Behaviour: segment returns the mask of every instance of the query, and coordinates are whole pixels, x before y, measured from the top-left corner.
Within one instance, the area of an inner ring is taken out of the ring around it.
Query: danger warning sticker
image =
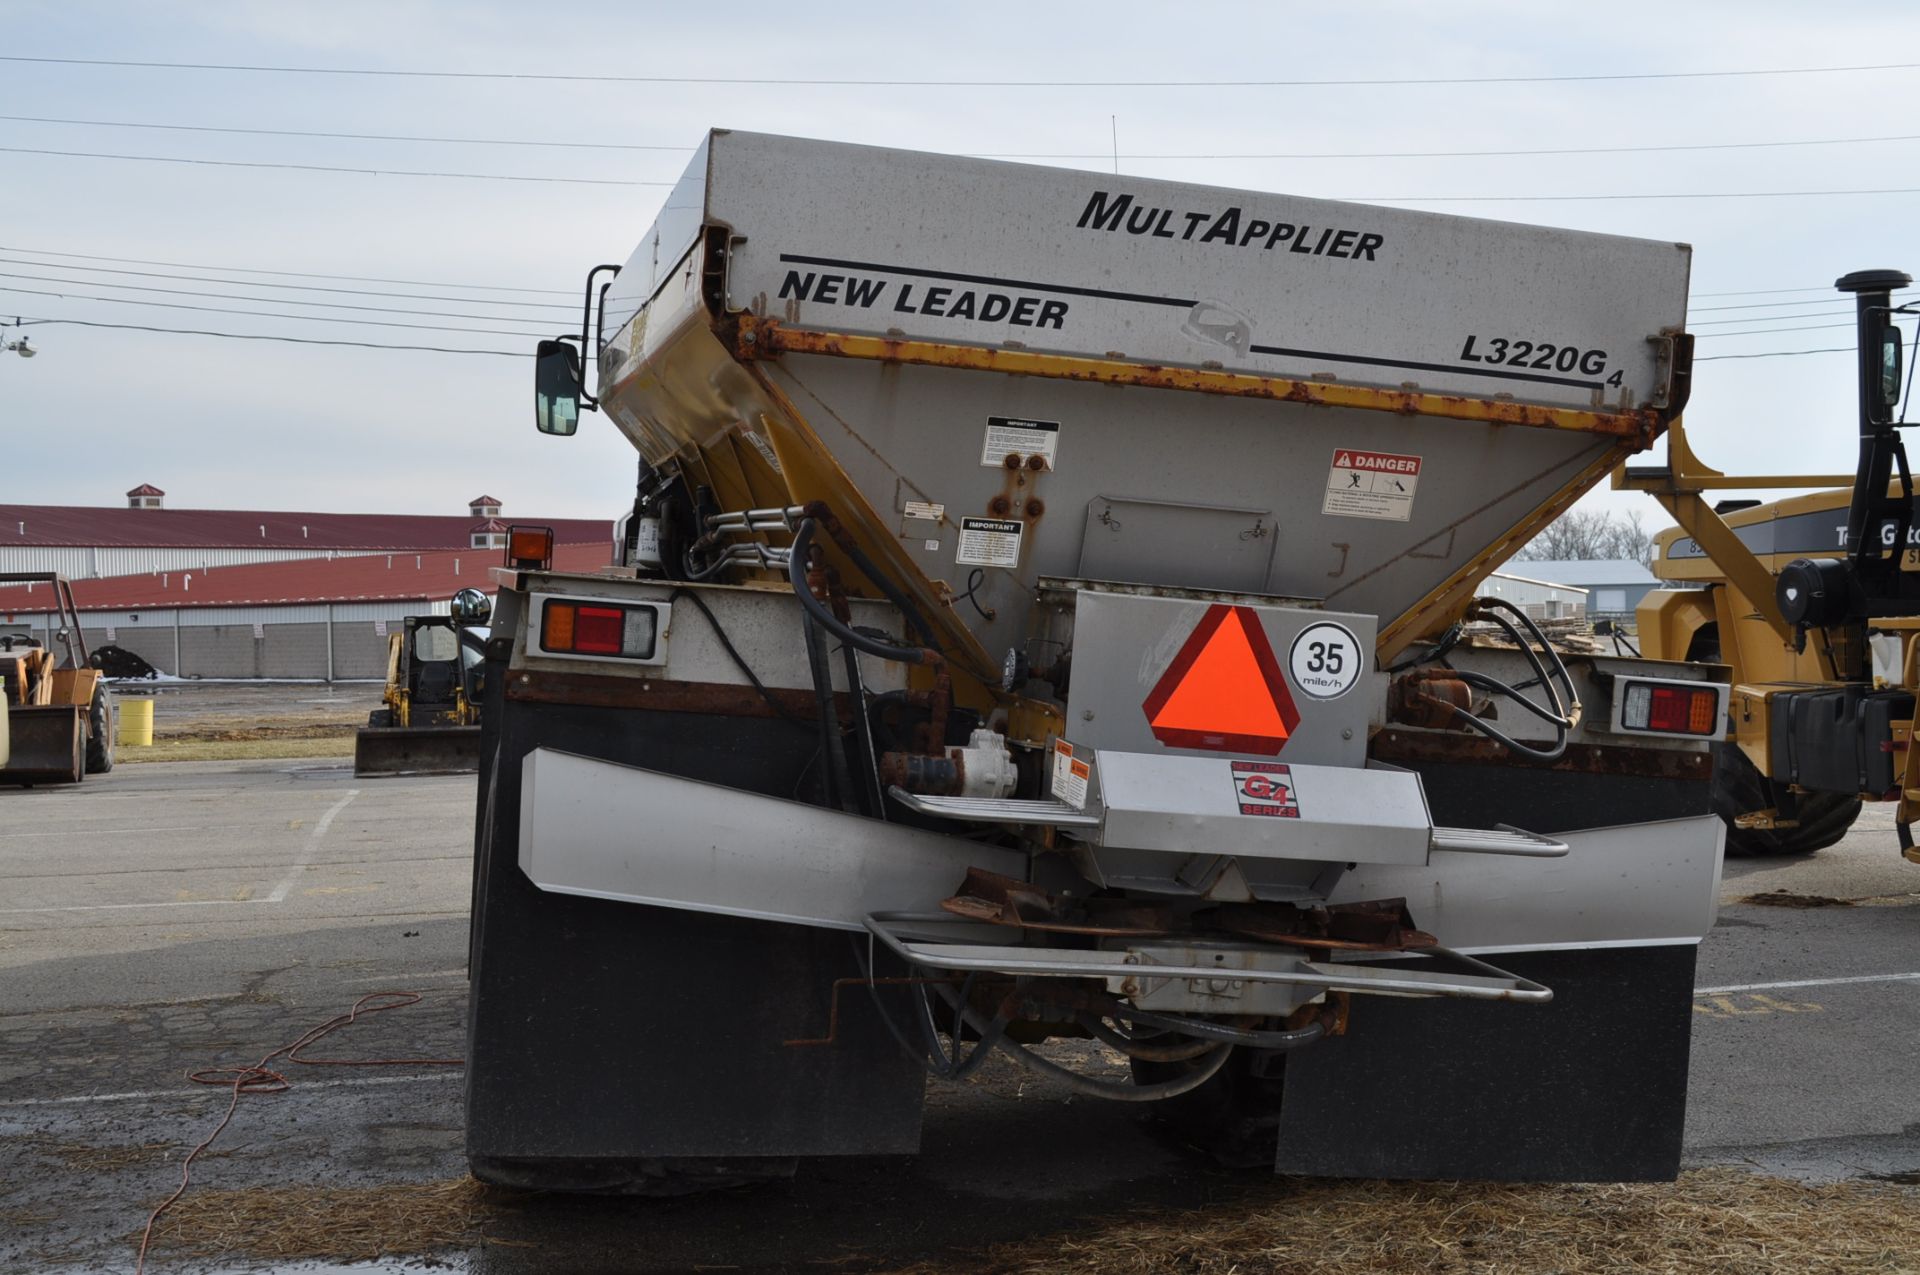
[[[1084,809],[1087,803],[1088,787],[1091,771],[1089,763],[1075,756],[1071,745],[1063,739],[1055,739],[1050,786],[1051,794],[1077,809]]]
[[[1299,818],[1301,813],[1291,776],[1290,768],[1287,764],[1247,761],[1233,761],[1230,766],[1240,813],[1244,816]]]
[[[957,564],[1007,568],[1016,568],[1019,564],[1025,523],[1017,519],[1000,519],[981,517],[962,517],[956,560]]]
[[[1405,521],[1410,518],[1423,459],[1418,456],[1339,448],[1334,451],[1322,512],[1327,515]]]

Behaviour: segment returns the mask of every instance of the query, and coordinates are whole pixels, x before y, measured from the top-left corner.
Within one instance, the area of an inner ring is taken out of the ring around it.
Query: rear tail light
[[[1723,735],[1728,687],[1723,684],[1656,680],[1621,677],[1616,684],[1613,730],[1621,732],[1717,738]]]
[[[538,654],[571,658],[613,659],[653,664],[665,662],[663,640],[671,610],[671,603],[646,601],[629,603],[602,599],[539,597],[537,603],[538,628],[535,636]]]

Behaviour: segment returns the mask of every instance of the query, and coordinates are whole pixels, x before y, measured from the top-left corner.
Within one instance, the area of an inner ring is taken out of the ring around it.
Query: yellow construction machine
[[[43,608],[40,596],[23,589],[16,611],[42,611],[58,617],[59,627],[48,636],[63,648],[64,660],[38,638],[16,632],[0,635],[0,700],[4,701],[5,726],[0,728],[0,784],[80,783],[85,775],[103,773],[112,768],[114,713],[102,672],[90,666],[70,586],[64,577],[51,573],[0,573],[0,585],[49,586],[52,601]]]
[[[465,589],[454,596],[449,615],[405,616],[400,631],[390,634],[385,688],[381,708],[374,710],[356,738],[355,773],[361,776],[470,772],[477,767],[480,727],[479,685],[491,603],[477,590]]]
[[[1856,298],[1860,394],[1860,452],[1855,475],[1727,475],[1698,460],[1679,420],[1668,428],[1668,464],[1655,468],[1624,467],[1615,473],[1614,487],[1651,493],[1680,525],[1656,537],[1653,572],[1669,586],[1649,593],[1636,610],[1641,650],[1649,658],[1724,663],[1732,671],[1729,735],[1717,748],[1714,804],[1728,825],[1728,853],[1753,856],[1812,852],[1840,840],[1866,801],[1898,801],[1896,824],[1903,855],[1920,864],[1910,827],[1920,812],[1920,751],[1911,747],[1920,669],[1920,512],[1895,413],[1902,394],[1903,346],[1893,316],[1915,310],[1892,305],[1892,293],[1912,282],[1902,271],[1876,270],[1847,274],[1835,286]],[[1713,490],[1836,487],[1774,502],[1710,500]]]

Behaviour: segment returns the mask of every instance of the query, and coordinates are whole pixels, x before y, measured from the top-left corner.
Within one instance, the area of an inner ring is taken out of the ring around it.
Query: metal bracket
[[[1221,978],[1219,966],[1146,964],[1138,954],[1123,950],[1092,950],[978,943],[933,934],[895,931],[895,925],[936,926],[951,931],[957,920],[945,912],[873,912],[863,918],[867,930],[897,956],[915,966],[961,972],[984,972],[1017,976],[1122,979],[1147,974],[1154,978]],[[1452,974],[1376,963],[1360,964],[1294,959],[1287,969],[1234,968],[1230,976],[1250,982],[1286,984],[1325,991],[1542,1003],[1552,1001],[1552,989],[1456,951],[1436,946],[1419,952],[1475,970],[1478,974]],[[1246,944],[1234,950],[1286,955],[1267,945]],[[978,929],[977,922],[957,922]]]
[[[980,798],[926,795],[911,793],[898,786],[891,786],[888,796],[910,810],[933,817],[969,822],[1053,825],[1063,827],[1098,827],[1102,821],[1099,815],[1087,812],[1057,800],[1045,799]]]

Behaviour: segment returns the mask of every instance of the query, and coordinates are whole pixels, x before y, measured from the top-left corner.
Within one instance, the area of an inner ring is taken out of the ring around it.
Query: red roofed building
[[[163,490],[144,483],[126,493],[127,507],[107,507],[0,504],[0,571],[55,571],[76,579],[353,555],[504,547],[504,530],[482,532],[481,525],[500,520],[501,501],[485,494],[468,503],[466,515],[395,515],[273,511],[165,509]],[[553,527],[559,544],[610,543],[612,519],[505,519]]]
[[[297,678],[328,680],[384,677],[388,632],[406,615],[447,613],[450,597],[463,587],[494,594],[491,570],[504,564],[500,548],[457,548],[416,551],[404,550],[162,571],[73,581],[73,592],[89,649],[109,643],[134,651],[167,675],[201,678]],[[0,633],[31,633],[46,642],[60,622],[46,610],[52,600],[49,586],[0,585]],[[555,545],[554,566],[567,571],[591,572],[611,561],[611,544],[602,524],[592,523],[598,533],[591,543]],[[471,520],[457,519],[465,535]]]

